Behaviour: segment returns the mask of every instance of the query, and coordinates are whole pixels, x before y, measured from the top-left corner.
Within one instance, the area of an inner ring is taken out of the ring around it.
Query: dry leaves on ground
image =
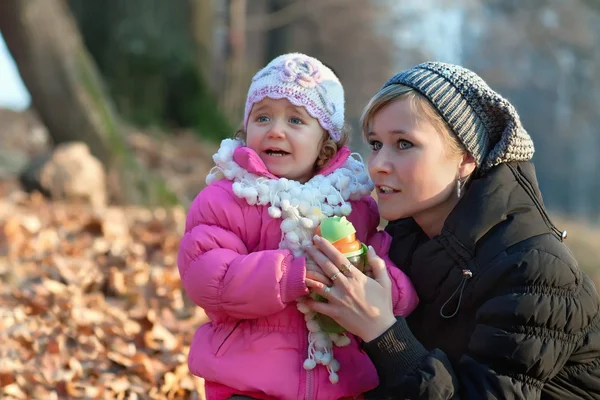
[[[112,208],[96,213],[87,206],[51,203],[36,195],[27,196],[20,192],[5,194],[0,191],[0,397],[15,399],[113,398],[118,399],[204,399],[201,379],[192,376],[187,367],[187,354],[192,336],[205,317],[201,310],[189,302],[182,292],[176,263],[177,249],[185,218],[184,209],[159,210]]]

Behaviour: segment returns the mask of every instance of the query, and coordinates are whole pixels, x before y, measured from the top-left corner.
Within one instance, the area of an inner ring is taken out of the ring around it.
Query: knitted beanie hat
[[[303,106],[311,116],[319,121],[320,125],[327,131],[332,139],[336,141],[340,139],[344,120],[344,90],[339,80],[332,70],[316,59],[300,53],[288,53],[274,59],[254,76],[250,86],[245,106],[244,129],[247,129],[248,119],[253,105],[267,97],[274,99],[286,99],[296,106]]]
[[[404,71],[398,73],[384,84],[383,88],[395,84],[401,84],[415,89],[427,98],[434,106],[475,159],[481,174],[501,163],[513,161],[529,161],[534,153],[533,141],[522,125],[515,108],[505,99],[489,87],[477,74],[461,66],[438,62],[426,62]]]

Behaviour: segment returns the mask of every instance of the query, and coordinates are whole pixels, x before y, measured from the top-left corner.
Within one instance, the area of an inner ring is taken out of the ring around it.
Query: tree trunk
[[[88,144],[92,153],[106,165],[111,164],[113,156],[110,148],[116,147],[122,152],[123,140],[120,136],[116,119],[109,102],[103,92],[98,74],[83,45],[73,20],[63,2],[58,0],[8,0],[0,2],[0,28],[9,49],[15,60],[21,75],[32,97],[32,103],[48,128],[55,143],[79,140]]]
[[[196,46],[197,63],[202,75],[206,82],[210,83],[213,70],[212,57],[213,59],[213,36],[214,6],[212,0],[189,0],[191,25],[192,34],[194,38]]]
[[[149,190],[157,187],[146,174],[139,169],[128,149],[125,136],[120,127],[112,105],[104,91],[100,76],[82,41],[75,22],[64,0],[1,0],[0,5],[0,29],[22,77],[31,95],[33,105],[47,127],[55,144],[71,141],[81,141],[86,143],[92,153],[106,166],[109,176],[118,176],[116,188],[111,188],[111,193],[119,195],[114,200],[121,202],[146,202],[160,199],[150,199]],[[161,188],[156,194],[168,192]]]
[[[227,67],[226,88],[223,99],[223,108],[225,113],[231,121],[241,121],[242,110],[244,105],[244,89],[246,84],[245,80],[246,40],[245,42],[246,28],[247,0],[229,0],[228,37]]]

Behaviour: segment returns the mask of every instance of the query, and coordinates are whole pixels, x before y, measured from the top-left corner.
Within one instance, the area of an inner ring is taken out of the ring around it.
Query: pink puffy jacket
[[[378,385],[377,373],[369,358],[360,349],[358,339],[349,334],[351,345],[334,349],[334,355],[341,365],[338,384],[329,383],[327,370],[319,366],[311,371],[303,370],[303,363],[307,355],[307,330],[304,317],[296,308],[296,299],[309,293],[305,285],[305,257],[293,257],[291,251],[278,248],[281,237],[280,220],[270,217],[267,206],[251,206],[234,194],[231,181],[222,179],[206,187],[195,199],[189,211],[178,257],[178,265],[183,285],[189,298],[205,310],[212,321],[197,329],[190,349],[188,363],[192,373],[205,379],[207,399],[225,399],[234,394],[243,394],[260,399],[314,399],[331,400],[358,396]],[[386,262],[393,282],[394,311],[396,315],[407,315],[417,306],[418,299],[411,282],[387,257],[391,239],[385,232],[377,231],[379,220],[376,204],[371,197],[352,203],[352,212],[348,218],[355,226],[358,240],[371,245]],[[234,152],[234,160],[245,169],[257,175],[273,178],[256,153],[244,146]],[[344,163],[351,153],[345,146],[320,173],[328,174]]]

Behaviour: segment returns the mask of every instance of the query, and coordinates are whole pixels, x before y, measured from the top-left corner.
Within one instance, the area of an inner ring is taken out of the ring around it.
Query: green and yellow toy
[[[356,239],[355,235],[356,231],[352,223],[343,216],[341,217],[331,217],[324,219],[317,228],[315,233],[332,243],[348,260],[357,269],[364,273],[367,265],[367,246]],[[315,318],[324,333],[343,333],[347,331],[327,315],[316,314]],[[327,303],[327,299],[317,294],[311,296],[316,300]]]

